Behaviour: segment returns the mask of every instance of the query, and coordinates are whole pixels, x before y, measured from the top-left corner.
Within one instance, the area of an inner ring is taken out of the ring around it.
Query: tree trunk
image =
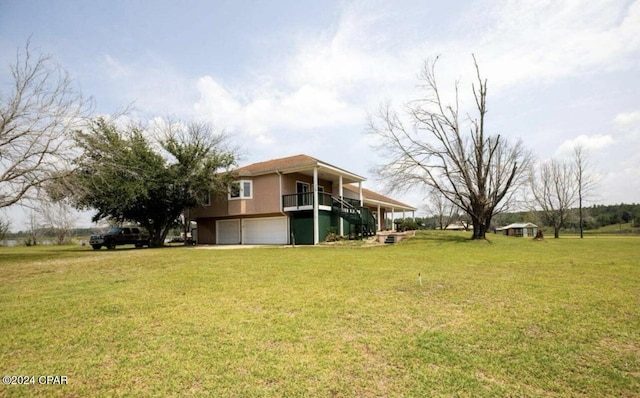
[[[560,227],[558,226],[554,226],[554,238],[557,239],[559,238],[559,233]]]
[[[161,228],[154,228],[149,230],[150,235],[149,242],[149,246],[152,247],[163,247],[164,245],[164,237],[167,234],[163,234],[163,229]]]
[[[583,216],[582,199],[582,195],[581,188],[580,186],[579,197],[579,220],[580,238],[582,239],[584,238],[583,227]]]
[[[487,227],[485,225],[481,224],[475,225],[474,223],[474,228],[472,239],[477,240],[485,240],[486,238]]]
[[[486,232],[488,228],[486,223],[482,223],[477,217],[472,217],[473,231],[472,239],[475,240],[479,239],[482,240],[486,239]]]

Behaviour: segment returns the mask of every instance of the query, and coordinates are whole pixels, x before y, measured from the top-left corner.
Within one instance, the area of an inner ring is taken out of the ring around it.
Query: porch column
[[[395,208],[392,207],[391,212],[392,210],[391,217],[391,230],[394,231],[395,229],[395,212]]]
[[[363,204],[363,193],[362,188],[362,184],[361,180],[358,184],[359,190],[359,195],[360,205],[362,208]]]
[[[318,189],[318,167],[314,167],[313,172],[313,228],[313,233],[314,245],[317,245],[319,242],[319,224]]]
[[[380,231],[382,230],[382,225],[381,223],[382,217],[380,204],[378,202],[377,211],[377,230]]]
[[[340,205],[342,209],[343,191],[343,178],[341,174],[339,177],[339,197],[341,201],[341,203]],[[339,217],[339,235],[342,236],[344,235],[344,221],[342,217]]]

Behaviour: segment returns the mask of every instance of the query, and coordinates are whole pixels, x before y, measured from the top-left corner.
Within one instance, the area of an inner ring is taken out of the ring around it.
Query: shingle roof
[[[320,163],[317,159],[307,155],[299,154],[299,155],[269,160],[252,164],[238,168],[237,171],[241,173],[257,174],[261,174],[269,172],[274,172],[278,170],[308,166],[310,166]]]
[[[362,188],[364,198],[388,204],[389,205],[397,205],[398,207],[402,207],[410,209],[415,209],[414,207],[401,202],[381,194],[375,192],[365,188]],[[346,184],[342,187],[352,192],[358,193],[358,187],[350,184]]]
[[[514,223],[509,225],[501,227],[496,228],[496,230],[503,230],[517,228],[515,229],[528,228],[537,228],[537,225],[536,225],[532,223]]]
[[[330,174],[347,176],[353,181],[364,181],[365,178],[344,169],[304,154],[269,160],[252,164],[238,168],[236,171],[241,175],[245,175],[249,176],[254,175],[266,174],[279,171],[285,172],[298,171],[306,169],[311,170],[314,166],[318,166],[324,170],[332,170]]]

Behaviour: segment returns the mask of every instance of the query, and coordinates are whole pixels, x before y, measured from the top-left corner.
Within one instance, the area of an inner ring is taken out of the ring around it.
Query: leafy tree
[[[72,177],[66,180],[66,193],[78,209],[95,209],[94,222],[108,217],[122,222],[132,221],[147,229],[150,234],[152,246],[159,246],[163,244],[169,230],[177,225],[180,216],[184,210],[198,206],[210,192],[226,192],[230,176],[227,171],[235,162],[235,155],[224,147],[226,136],[215,132],[209,125],[203,123],[179,124],[166,123],[149,133],[138,127],[118,128],[113,121],[98,118],[92,122],[87,130],[78,132],[76,142],[83,154],[75,161],[76,169]],[[149,135],[155,135],[155,140],[148,139]]]
[[[475,102],[475,116],[460,115],[458,103],[458,88],[455,84],[455,100],[452,105],[444,102],[436,80],[435,67],[436,61],[426,62],[421,76],[424,90],[424,97],[408,105],[409,115],[414,127],[409,129],[389,104],[381,106],[377,114],[369,119],[369,132],[380,138],[379,150],[387,161],[377,167],[376,174],[393,189],[432,188],[439,192],[451,203],[469,216],[473,225],[473,239],[484,239],[490,226],[493,215],[503,210],[524,178],[531,157],[520,143],[512,144],[501,135],[489,135],[485,130],[487,90],[487,81],[482,79],[474,56],[477,83],[472,85],[472,91]],[[461,119],[469,119],[470,125],[466,126]],[[471,131],[466,135],[467,128]]]

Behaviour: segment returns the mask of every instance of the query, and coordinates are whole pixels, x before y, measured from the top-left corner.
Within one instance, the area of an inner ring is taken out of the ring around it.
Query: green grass
[[[624,237],[546,240],[542,242],[490,235],[490,243],[467,241],[467,234],[429,232],[397,245],[371,248],[337,247],[308,247],[235,250],[203,250],[190,248],[93,250],[77,247],[0,248],[0,373],[8,375],[67,375],[68,385],[0,386],[0,396],[314,396],[594,396],[640,396],[640,238]]]
[[[640,227],[632,226],[632,223],[622,223],[620,224],[614,224],[601,227],[597,229],[584,231],[585,235],[592,235],[607,234],[605,235],[616,234],[621,235],[627,234],[631,234],[640,235]]]

